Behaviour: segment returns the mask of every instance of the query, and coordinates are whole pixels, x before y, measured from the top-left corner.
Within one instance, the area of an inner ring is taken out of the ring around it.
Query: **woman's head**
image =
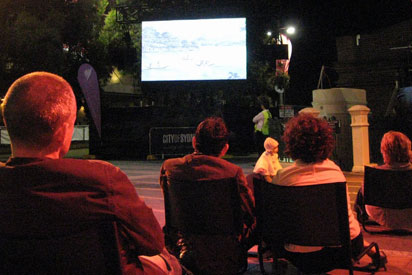
[[[270,101],[268,97],[263,95],[258,97],[258,104],[259,102],[260,106],[263,106],[265,110],[266,109],[269,109],[270,105]]]
[[[385,164],[402,163],[407,163],[411,161],[411,142],[407,136],[400,132],[394,131],[390,131],[385,133],[381,141],[381,151]]]
[[[332,134],[332,130],[326,120],[317,118],[310,114],[301,114],[287,121],[284,133],[282,138],[286,145],[285,153],[289,154],[294,160],[299,159],[307,163],[319,162],[328,158],[332,152],[334,147],[334,139]]]

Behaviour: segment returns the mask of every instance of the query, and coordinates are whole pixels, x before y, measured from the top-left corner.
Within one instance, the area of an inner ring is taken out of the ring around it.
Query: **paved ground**
[[[161,163],[161,161],[109,161],[113,164],[120,167],[129,177],[135,186],[138,193],[153,210],[160,224],[164,226],[164,210],[163,199],[159,185],[158,180]],[[370,242],[374,241],[378,243],[380,248],[387,254],[389,262],[387,266],[387,271],[381,271],[375,274],[397,274],[401,275],[412,274],[412,236],[394,236],[372,235],[366,233],[364,236],[366,240]],[[360,185],[361,185],[363,174],[345,173],[349,186],[349,190],[352,201]],[[242,167],[246,175],[252,172],[253,166],[253,159],[234,159],[229,161],[231,161]],[[249,261],[249,269],[246,274],[260,274],[259,268],[256,259],[251,258]],[[347,274],[347,271],[335,270],[329,274]],[[291,266],[288,270],[288,274],[296,274],[296,270]],[[361,263],[365,264],[370,260],[366,257]],[[270,263],[266,262],[266,268],[270,269]],[[361,272],[355,272],[355,274],[366,274]],[[256,250],[255,246],[252,250]]]

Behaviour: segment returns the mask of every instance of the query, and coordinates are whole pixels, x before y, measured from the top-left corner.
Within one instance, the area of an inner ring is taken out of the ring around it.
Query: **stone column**
[[[368,127],[369,125],[367,116],[371,109],[363,105],[355,105],[348,109],[351,116],[352,137],[353,151],[353,164],[352,172],[364,172],[364,165],[370,164],[369,145],[369,138]]]

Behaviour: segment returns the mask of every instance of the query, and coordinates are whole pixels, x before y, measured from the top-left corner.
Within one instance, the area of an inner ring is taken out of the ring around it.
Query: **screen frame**
[[[142,51],[140,56],[141,60],[140,64],[139,73],[140,82],[142,86],[158,86],[158,84],[166,83],[169,85],[175,86],[182,85],[183,82],[186,85],[192,83],[196,84],[205,83],[205,85],[209,85],[210,83],[219,82],[223,85],[227,82],[228,83],[245,82],[248,80],[249,72],[249,54],[248,31],[248,18],[243,15],[238,15],[236,16],[226,16],[218,17],[202,16],[186,18],[170,18],[164,19],[160,18],[155,20],[153,19],[147,19],[142,21],[142,32],[141,47]],[[245,49],[245,64],[243,64],[244,78],[238,78],[230,79],[226,78],[206,79],[174,79],[146,80],[142,80],[143,74],[143,23],[148,22],[148,23],[153,22],[181,21],[188,21],[189,23],[193,20],[218,20],[221,19],[240,19],[244,20],[245,28],[245,41],[244,45]]]

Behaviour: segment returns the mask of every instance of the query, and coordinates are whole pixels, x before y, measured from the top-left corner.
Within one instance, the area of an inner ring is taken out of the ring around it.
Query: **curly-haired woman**
[[[301,114],[288,121],[285,128],[283,139],[286,145],[285,152],[287,154],[295,160],[294,164],[288,167],[278,171],[273,181],[274,184],[289,186],[298,186],[324,184],[339,182],[346,182],[346,179],[340,168],[332,161],[328,158],[332,153],[334,146],[334,141],[332,130],[326,120],[315,117],[309,114]],[[285,249],[289,252],[292,262],[296,262],[306,266],[307,264],[312,265],[319,262],[319,265],[332,266],[333,262],[329,263],[328,261],[333,259],[332,255],[336,248],[330,247],[322,247],[304,246],[292,244],[286,244]],[[347,193],[350,236],[352,241],[352,252],[355,257],[362,251],[365,244],[361,233],[359,224],[351,210],[349,195]],[[386,257],[378,254],[373,250],[369,255],[372,259],[372,264],[380,266],[386,262]]]

